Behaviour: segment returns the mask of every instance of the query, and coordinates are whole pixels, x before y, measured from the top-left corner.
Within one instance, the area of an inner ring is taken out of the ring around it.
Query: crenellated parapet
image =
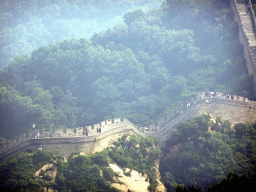
[[[41,131],[40,138],[51,137],[75,137],[86,136],[86,131],[88,131],[88,135],[95,134],[97,134],[97,128],[98,130],[100,129],[102,133],[110,129],[111,129],[125,125],[131,124],[131,122],[125,118],[121,119],[122,118],[115,118],[113,119],[108,119],[99,123],[96,124],[83,127],[79,127],[74,129],[70,128],[62,129],[56,129],[52,130],[48,129],[44,129]]]
[[[39,134],[39,130],[35,130],[27,134],[24,134],[18,137],[17,141],[13,140],[4,145],[0,146],[0,160],[5,159],[14,154],[22,150],[30,148],[32,149],[37,148],[41,148],[48,151],[51,151],[68,156],[69,155],[76,152],[83,151],[89,153],[94,151],[94,145],[101,146],[95,141],[99,141],[107,137],[111,138],[113,135],[117,134],[132,133],[141,134],[134,126],[130,121],[124,118],[116,118],[114,119],[109,119],[97,124],[89,126],[75,128],[75,129],[70,128],[64,129],[53,129],[55,130],[47,129],[43,129]],[[88,135],[85,134],[85,130],[89,131]],[[97,133],[97,128],[102,130]]]

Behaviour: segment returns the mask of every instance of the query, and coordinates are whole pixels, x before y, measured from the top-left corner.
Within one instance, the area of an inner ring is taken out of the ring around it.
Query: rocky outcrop
[[[118,179],[119,183],[113,183],[112,186],[122,191],[126,192],[129,190],[132,192],[147,192],[149,191],[148,188],[150,184],[148,180],[147,181],[147,176],[145,175],[142,176],[142,174],[134,170],[126,169],[125,172],[117,165],[115,164],[110,164],[110,166],[114,172],[118,174]],[[129,172],[130,170],[130,176],[126,175],[125,173]]]
[[[51,179],[51,182],[54,182],[57,175],[57,169],[58,168],[54,167],[54,164],[56,163],[55,161],[53,165],[52,163],[48,163],[46,164],[41,168],[37,171],[36,170],[35,175],[36,177],[40,177],[42,178],[46,175],[50,175]],[[50,188],[44,187],[44,192],[57,192],[57,190],[56,190],[51,187]],[[50,181],[46,181],[47,184]]]
[[[166,188],[160,180],[161,180],[161,175],[159,170],[160,160],[159,158],[158,160],[156,160],[154,168],[156,171],[156,179],[157,177],[156,181],[158,182],[158,186],[156,187],[156,191],[159,192],[167,192],[167,189]]]
[[[118,165],[114,164],[110,164],[110,166],[114,172],[118,174],[117,180],[119,180],[117,182],[112,184],[112,186],[122,191],[127,192],[128,190],[132,192],[149,192],[148,188],[150,185],[147,175],[140,173],[137,171],[126,168],[124,172]],[[156,179],[157,183],[158,181],[158,187],[157,185],[156,191],[161,192],[165,192],[167,191],[165,187],[160,180],[161,179]],[[157,170],[160,175],[159,170],[159,163],[158,166]]]

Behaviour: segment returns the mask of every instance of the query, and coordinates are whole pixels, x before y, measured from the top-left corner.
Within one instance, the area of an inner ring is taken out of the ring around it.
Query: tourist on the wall
[[[38,139],[40,135],[39,129],[36,136]]]

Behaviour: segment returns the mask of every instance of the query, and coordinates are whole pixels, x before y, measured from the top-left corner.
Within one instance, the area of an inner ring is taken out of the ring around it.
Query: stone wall
[[[124,125],[110,129],[108,131],[101,134],[84,137],[52,138],[46,138],[38,139],[36,140],[38,148],[42,148],[43,150],[48,151],[55,152],[55,153],[63,155],[67,157],[74,153],[78,153],[82,152],[85,154],[96,152],[98,152],[105,148],[109,145],[109,140],[110,142],[113,138],[120,137],[126,133],[134,133],[135,126],[128,124]]]
[[[245,18],[245,16],[241,11],[238,6],[240,4],[245,5],[242,7],[246,7],[246,1],[244,0],[232,0],[230,1],[231,5],[231,8],[234,14],[235,18],[239,25],[239,39],[242,44],[243,44],[244,48],[244,56],[246,60],[248,71],[249,74],[254,76],[253,77],[254,85],[256,85],[256,62],[255,58],[256,52],[256,48],[254,45],[256,42],[250,42],[250,39],[256,39],[249,36],[255,36],[255,16],[252,7],[249,11],[249,16],[246,22],[245,23],[246,18],[242,20],[241,16]],[[246,27],[244,26],[249,24],[253,25],[252,26],[253,30],[251,33],[246,32],[245,28]],[[249,0],[250,4],[251,6],[251,0],[250,2]]]
[[[200,110],[198,110],[194,112],[194,116],[196,116],[201,115],[205,113],[209,113],[216,117],[221,117],[221,118],[229,121],[236,124],[239,123],[244,123],[254,121],[256,121],[256,102],[254,101],[242,102],[238,100],[230,100],[218,99],[208,98],[208,103],[204,103],[201,107]]]
[[[103,131],[114,128],[119,126],[126,125],[131,123],[130,121],[126,119],[115,118],[113,119],[108,119],[99,123],[96,124],[83,127],[79,127],[74,129],[70,128],[62,129],[53,129],[55,130],[46,129],[42,130],[41,133],[40,138],[51,137],[68,137],[85,136],[85,130],[88,130],[90,135],[91,134],[97,133],[97,129],[101,129]]]
[[[101,150],[107,147],[112,140],[122,136],[123,134],[128,133],[135,133],[141,135],[142,133],[137,130],[131,122],[126,119],[120,120],[122,119],[116,119],[109,121],[107,125],[108,129],[106,129],[106,124],[100,123],[100,124],[105,126],[105,131],[100,134],[94,134],[87,136],[81,135],[82,131],[82,128],[70,129],[66,129],[66,131],[61,130],[57,130],[53,133],[49,130],[44,130],[43,137],[35,139],[33,138],[27,138],[23,141],[19,143],[15,141],[8,146],[8,148],[3,148],[0,152],[0,161],[7,159],[12,156],[23,150],[28,149],[33,149],[42,148],[42,150],[49,151],[66,156],[67,157],[74,153],[82,152],[86,154],[96,152]],[[21,139],[25,136],[23,135]]]
[[[9,148],[6,150],[0,153],[0,161],[7,159],[13,155],[15,155],[23,150],[28,149],[33,146],[34,142],[33,144],[33,140],[30,139],[25,141],[21,143],[20,143],[17,145],[13,146],[10,148]]]
[[[166,140],[170,137],[172,130],[174,126],[183,121],[191,119],[203,114],[211,114],[215,117],[220,117],[233,123],[238,124],[236,123],[256,122],[256,101],[251,101],[246,98],[237,96],[229,96],[229,99],[225,98],[207,97],[201,100],[198,100],[196,104],[192,106],[168,123],[163,129],[158,132],[150,132],[146,133],[147,136],[151,136],[159,140],[159,145],[157,146],[162,146]]]

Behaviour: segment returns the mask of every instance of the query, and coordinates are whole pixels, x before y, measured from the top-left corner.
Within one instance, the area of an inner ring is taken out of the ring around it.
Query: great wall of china
[[[249,74],[253,76],[254,86],[255,84],[254,91],[256,94],[256,57],[255,59],[256,51],[256,36],[255,38],[256,30],[256,21],[255,14],[252,8],[252,5],[251,0],[231,0],[230,2],[231,8],[234,14],[235,18],[235,19],[239,25],[239,39],[242,44],[243,44],[244,48],[244,56],[246,60],[248,71]],[[250,6],[249,10],[247,7],[248,3]]]
[[[50,130],[42,130],[39,138],[34,139],[34,133],[25,134],[19,137],[17,141],[14,141],[0,148],[0,161],[7,159],[11,156],[25,149],[34,149],[40,148],[46,151],[51,151],[63,155],[67,157],[75,153],[91,153],[100,151],[115,141],[124,134],[127,133],[153,137],[159,140],[159,146],[162,146],[171,133],[172,128],[177,124],[181,122],[198,116],[204,114],[211,114],[215,117],[220,117],[233,123],[243,123],[256,121],[256,101],[251,101],[243,97],[226,95],[219,93],[214,96],[205,96],[205,93],[201,93],[194,97],[196,98],[194,104],[192,104],[192,100],[188,101],[183,107],[179,107],[175,111],[168,114],[164,117],[160,119],[154,124],[145,129],[136,128],[129,120],[117,118],[112,120],[108,119],[92,126],[87,126],[84,128],[66,129],[66,131],[57,129],[52,131]],[[84,133],[85,129],[89,130],[89,134],[87,137]],[[101,128],[102,132],[97,134],[97,128]],[[185,105],[191,102],[191,105]]]
[[[237,96],[233,96],[228,98],[218,97],[204,97],[204,99],[197,99],[196,104],[188,108],[179,115],[168,122],[158,131],[160,132],[152,131],[148,131],[145,135],[154,137],[159,140],[159,146],[163,146],[165,141],[167,140],[171,133],[173,127],[177,124],[183,121],[191,119],[204,114],[210,114],[216,117],[221,117],[221,119],[227,120],[231,123],[235,124],[240,123],[252,122],[256,122],[256,101],[251,101],[246,98]]]
[[[143,131],[139,131],[128,119],[120,119],[107,120],[95,125],[86,127],[89,131],[89,136],[85,136],[84,131],[85,128],[67,129],[65,131],[58,129],[53,131],[44,129],[38,139],[34,139],[34,133],[30,133],[20,136],[17,141],[12,141],[8,143],[0,148],[0,162],[25,149],[31,149],[40,148],[46,151],[51,151],[65,156],[69,156],[74,153],[84,152],[85,153],[90,153],[99,151],[113,142],[122,135],[126,133],[134,133],[138,135],[151,136],[156,138],[160,141],[159,146],[163,145],[165,141],[171,133],[172,128],[177,124],[181,122],[195,117],[202,114],[209,113],[216,117],[220,117],[233,123],[242,123],[256,121],[256,102],[242,97],[234,96],[229,98],[217,97],[211,97],[195,98],[195,103],[181,112],[181,109],[178,115],[174,112],[168,114],[164,117],[160,119],[154,124],[148,127],[146,133],[143,127]],[[255,36],[256,32],[256,19],[252,7],[251,1],[243,0],[231,0],[231,8],[234,12],[235,18],[239,25],[239,38],[244,47],[244,57],[245,57],[249,74],[253,76],[254,83],[256,86],[256,40]],[[102,132],[99,134],[96,133],[97,128],[101,128]],[[251,8],[247,11],[247,3],[249,2]]]

